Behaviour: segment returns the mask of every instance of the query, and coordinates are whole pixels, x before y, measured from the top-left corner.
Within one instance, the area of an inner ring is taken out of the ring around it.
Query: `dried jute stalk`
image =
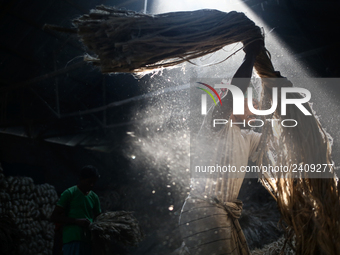
[[[94,222],[89,225],[92,234],[95,238],[99,238],[107,242],[113,239],[125,245],[135,246],[142,240],[144,235],[139,226],[138,222],[136,218],[132,216],[132,212],[120,211],[114,212],[106,212],[99,215]]]

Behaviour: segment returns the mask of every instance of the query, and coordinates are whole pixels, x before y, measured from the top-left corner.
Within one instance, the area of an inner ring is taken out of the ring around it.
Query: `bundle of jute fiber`
[[[108,246],[111,240],[113,239],[125,245],[135,246],[142,240],[144,235],[139,226],[137,219],[133,217],[132,212],[120,211],[114,212],[106,212],[99,215],[95,220],[89,227],[94,240],[101,240],[107,246]],[[103,247],[104,250],[109,247]]]
[[[80,39],[95,56],[86,55],[85,60],[101,67],[102,73],[127,72],[141,72],[161,67],[173,66],[222,49],[226,45],[241,41],[245,43],[262,38],[261,31],[257,26],[242,13],[234,12],[226,13],[215,10],[201,10],[190,12],[177,12],[155,15],[150,15],[129,11],[123,11],[99,5],[95,10],[73,21]]]
[[[299,125],[290,129],[265,125],[259,147],[261,152],[257,162],[258,165],[292,166],[300,170],[294,172],[265,174],[261,180],[277,201],[284,223],[281,225],[285,228],[287,241],[291,241],[294,237],[295,245],[291,244],[295,249],[297,254],[339,254],[340,250],[339,241],[340,236],[339,221],[339,196],[336,177],[333,171],[331,156],[331,146],[328,134],[324,131],[315,115],[307,116],[292,106],[287,107],[287,116],[280,116],[281,101],[279,96],[278,109],[273,115],[267,118],[281,121],[285,119],[295,119]],[[262,97],[262,110],[271,105],[271,88],[282,82],[289,82],[284,79],[275,80],[263,79],[264,89]],[[317,173],[309,167],[322,165],[323,169],[322,173]],[[291,98],[301,98],[301,94],[291,94]],[[309,104],[303,104],[309,112],[313,112]]]
[[[234,12],[225,13],[215,10],[201,10],[189,12],[177,12],[154,15],[150,15],[100,6],[87,15],[84,15],[74,21],[77,32],[81,40],[95,55],[84,59],[100,67],[103,73],[127,72],[136,73],[163,67],[173,66],[219,50],[232,43],[241,42],[245,45],[255,40],[263,39],[260,29],[242,13]],[[284,175],[274,174],[261,176],[262,182],[276,199],[286,227],[286,240],[290,241],[295,234],[295,243],[288,242],[295,249],[297,254],[340,254],[340,230],[339,226],[340,208],[338,188],[333,171],[328,164],[332,164],[331,153],[331,147],[327,134],[314,114],[310,116],[306,116],[299,110],[289,105],[285,119],[295,119],[299,124],[293,128],[273,128],[270,122],[265,122],[260,143],[260,154],[257,161],[259,165],[271,164],[272,166],[289,165],[295,164],[299,166],[325,164],[330,173],[329,178],[313,178],[317,177],[326,177],[304,172],[294,176],[290,171]],[[256,58],[255,68],[258,74],[263,80],[262,84],[261,109],[269,109],[271,105],[272,88],[289,82],[275,71],[270,59],[270,54],[264,49]],[[277,109],[268,119],[284,120],[280,114],[280,99]],[[290,98],[300,98],[303,96],[295,92]],[[308,111],[312,112],[311,106],[304,104]]]

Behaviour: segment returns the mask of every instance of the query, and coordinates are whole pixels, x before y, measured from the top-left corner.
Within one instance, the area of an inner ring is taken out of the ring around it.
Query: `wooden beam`
[[[123,100],[115,102],[113,102],[103,106],[91,109],[82,111],[78,111],[61,115],[60,117],[63,118],[67,117],[78,116],[95,113],[96,112],[100,112],[113,107],[119,106],[133,102],[153,97],[158,95],[172,92],[177,91],[188,89],[190,88],[190,84],[186,84],[180,86],[172,87],[164,89],[160,89],[159,91],[152,92],[145,94],[137,96]]]
[[[18,83],[11,86],[4,87],[0,88],[0,93],[2,93],[18,89],[24,88],[41,81],[69,72],[84,66],[86,64],[84,61],[80,61],[80,62],[70,65],[67,67],[54,71],[38,77],[32,79],[27,81]]]
[[[84,51],[77,39],[77,36],[74,34],[67,34],[67,36],[62,33],[58,32],[48,29],[48,25],[46,28],[45,25],[40,24],[35,21],[31,19],[18,14],[12,11],[7,12],[17,19],[18,19],[29,25],[50,35],[66,43],[83,52]]]
[[[87,13],[90,11],[77,4],[69,0],[62,0],[67,3],[73,7],[78,10],[82,13]]]
[[[14,49],[6,47],[0,44],[0,50],[2,50],[6,52],[7,53],[9,53],[18,57],[31,64],[33,64],[37,66],[41,66],[41,63],[37,61],[30,56],[29,56],[26,54],[20,52]]]

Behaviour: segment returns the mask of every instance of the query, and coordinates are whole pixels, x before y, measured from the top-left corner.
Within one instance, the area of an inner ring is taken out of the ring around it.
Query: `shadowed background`
[[[82,61],[85,50],[76,36],[41,29],[47,23],[71,28],[71,21],[98,5],[102,4],[151,13],[204,8],[219,8],[224,11],[234,10],[243,11],[258,24],[264,28],[268,48],[273,56],[273,63],[282,74],[292,80],[301,76],[320,77],[339,77],[338,24],[339,1],[250,0],[246,1],[177,1],[170,5],[167,1],[147,1],[142,0],[122,1],[39,0],[33,2],[14,0],[0,3],[0,159],[5,175],[18,175],[32,177],[35,183],[48,183],[54,186],[59,194],[65,189],[75,184],[80,166],[92,164],[98,167],[102,176],[95,190],[101,198],[103,210],[133,210],[147,236],[139,248],[128,249],[131,254],[171,254],[182,244],[176,226],[181,207],[189,189],[188,157],[189,149],[189,139],[187,103],[188,95],[184,85],[193,77],[223,78],[232,76],[243,58],[242,51],[221,64],[204,67],[187,64],[175,69],[165,70],[136,79],[130,74],[102,75],[97,69]],[[244,203],[244,216],[240,221],[251,248],[258,247],[275,239],[280,233],[275,227],[279,216],[269,195],[254,178],[244,181],[240,196]],[[340,91],[336,84],[330,88],[306,85],[311,90],[314,107],[321,116],[321,122],[335,139],[333,158],[338,162],[338,139],[337,100]],[[196,61],[198,65],[216,63],[242,46],[236,45]],[[268,224],[260,227],[255,218],[268,220]],[[120,254],[129,254],[123,248]],[[179,90],[166,90],[177,86]]]

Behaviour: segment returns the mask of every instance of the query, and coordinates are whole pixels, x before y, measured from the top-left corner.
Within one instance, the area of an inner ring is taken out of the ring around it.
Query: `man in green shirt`
[[[52,221],[64,224],[63,229],[63,255],[91,255],[91,238],[88,226],[101,212],[100,204],[98,196],[91,190],[100,176],[97,169],[92,166],[86,166],[81,169],[78,185],[69,188],[63,192],[51,217]]]

